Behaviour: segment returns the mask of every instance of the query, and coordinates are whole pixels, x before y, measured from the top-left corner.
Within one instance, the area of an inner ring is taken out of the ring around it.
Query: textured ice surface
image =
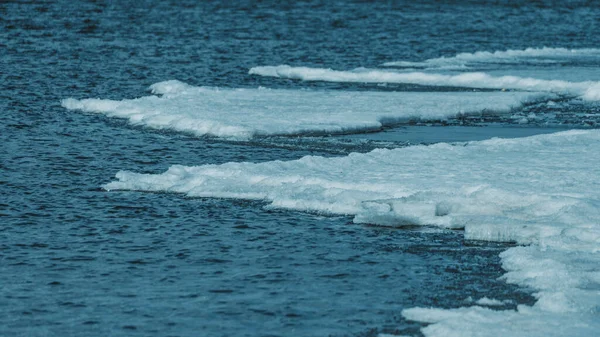
[[[295,67],[287,65],[263,66],[251,68],[248,73],[255,75],[313,81],[344,82],[373,83],[403,83],[432,86],[460,87],[466,88],[505,89],[532,91],[544,91],[576,96],[592,101],[600,100],[600,82],[590,80],[577,82],[560,79],[549,79],[530,77],[523,77],[516,75],[493,75],[483,72],[468,72],[455,74],[424,72],[408,72],[360,68],[348,71],[342,71],[323,68]]]
[[[403,311],[403,315],[409,319],[433,324],[421,329],[426,336],[437,336],[456,337],[461,336],[488,337],[513,336],[517,337],[548,336],[596,336],[600,325],[597,312],[561,313],[542,310],[537,305],[533,307],[521,306],[515,311],[505,310],[501,311],[476,306],[448,310],[431,308],[427,309],[421,308],[407,309]]]
[[[360,131],[378,130],[384,125],[410,120],[434,120],[454,117],[460,114],[479,113],[483,111],[505,112],[536,96],[529,93],[473,92],[433,93],[403,92],[356,92],[253,89],[224,89],[196,87],[177,81],[167,81],[151,85],[152,93],[159,95],[121,101],[98,99],[64,99],[61,104],[67,109],[101,113],[114,117],[127,118],[131,124],[192,133],[199,136],[206,135],[229,138],[246,139],[253,136],[325,133],[346,133]]]
[[[591,48],[583,49],[549,48],[546,47],[542,48],[529,48],[522,50],[511,50],[490,52],[486,51],[480,51],[473,53],[462,53],[458,54],[453,57],[443,57],[425,60],[420,62],[406,61],[385,62],[383,66],[412,67],[430,69],[463,69],[481,66],[488,64],[500,64],[521,65],[525,64],[542,65],[550,65],[570,63],[583,63],[589,60],[596,60],[600,59],[600,49]]]
[[[564,132],[518,139],[495,139],[458,145],[440,144],[388,150],[376,150],[366,154],[352,154],[346,157],[328,158],[308,156],[296,161],[277,161],[262,163],[232,163],[191,167],[173,166],[163,174],[140,174],[124,171],[117,173],[117,180],[104,186],[106,190],[133,190],[183,193],[190,196],[255,199],[269,202],[271,207],[335,214],[353,214],[355,222],[389,226],[428,225],[465,229],[465,237],[472,240],[511,241],[527,245],[509,249],[501,255],[506,281],[533,289],[538,300],[533,307],[519,306],[517,311],[496,311],[479,307],[460,308],[451,310],[416,308],[403,311],[403,315],[409,319],[433,324],[423,329],[427,336],[565,336],[595,336],[600,328],[600,231],[600,130]]]

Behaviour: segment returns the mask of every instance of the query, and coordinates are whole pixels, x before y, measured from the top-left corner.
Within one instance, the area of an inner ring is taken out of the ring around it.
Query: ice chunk
[[[219,166],[199,166],[195,167],[173,166],[162,175],[142,175],[129,172],[118,173],[119,181],[108,184],[106,188],[178,192],[196,196],[236,197],[247,195],[270,201],[272,206],[328,213],[355,215],[355,221],[390,225],[394,223],[451,227],[465,227],[467,239],[545,244],[545,238],[560,234],[565,223],[588,223],[600,218],[596,197],[600,195],[596,178],[600,172],[600,158],[591,154],[600,152],[600,130],[580,130],[516,139],[494,139],[462,145],[439,144],[391,150],[380,149],[366,154],[352,154],[346,157],[330,158],[308,156],[296,161],[259,163],[229,163]],[[568,234],[577,240],[576,234]]]
[[[531,77],[523,77],[511,75],[495,76],[482,72],[468,72],[457,74],[450,74],[419,72],[404,72],[388,70],[366,69],[361,68],[348,71],[341,71],[321,68],[293,67],[285,65],[265,66],[251,68],[249,73],[256,75],[295,79],[310,81],[375,83],[406,83],[431,86],[444,86],[470,88],[505,89],[552,92],[562,94],[579,96],[587,100],[598,100],[600,96],[599,91],[600,82],[592,81],[573,82],[560,79],[543,79]]]
[[[432,324],[422,329],[423,334],[428,337],[439,336],[449,337],[457,336],[503,337],[507,336],[516,337],[535,337],[570,336],[589,337],[596,336],[600,328],[600,320],[598,320],[598,313],[588,312],[573,314],[556,313],[544,311],[534,307],[519,306],[518,311],[508,310],[501,311],[475,306],[476,307],[452,309],[448,310],[432,308],[415,308],[403,310],[402,313],[407,319]]]
[[[599,101],[600,99],[600,83],[595,83],[597,84],[592,85],[586,89],[583,95],[583,98],[587,100],[594,101]]]
[[[532,289],[537,300],[533,307],[519,305],[518,310],[497,311],[475,306],[449,310],[426,308],[415,308],[402,311],[405,318],[432,324],[422,329],[426,336],[596,336],[600,328],[600,178],[600,130],[579,130],[515,139],[494,139],[460,145],[439,144],[428,146],[417,146],[330,158],[308,156],[298,160],[257,163],[231,163],[191,167],[173,166],[163,174],[140,174],[123,171],[117,174],[118,180],[103,186],[108,190],[166,191],[204,197],[237,198],[264,200],[274,207],[326,213],[355,215],[354,221],[390,226],[431,225],[465,229],[465,237],[474,240],[511,241],[529,245],[511,248],[501,254],[503,268],[508,272],[502,277],[508,282]]]
[[[473,53],[462,53],[458,54],[453,57],[443,57],[425,60],[421,62],[399,61],[384,63],[384,66],[409,67],[413,67],[433,69],[450,69],[448,68],[462,69],[480,64],[538,64],[561,63],[562,66],[566,61],[571,63],[589,59],[600,60],[600,49],[591,48],[587,49],[577,49],[555,48],[543,47],[545,48],[529,48],[522,50],[511,50],[490,52],[484,51],[480,51]]]
[[[385,125],[410,120],[438,120],[462,114],[477,113],[484,111],[506,112],[522,103],[540,97],[526,93],[505,92],[420,93],[408,92],[356,92],[254,89],[225,89],[196,87],[172,80],[151,85],[152,92],[159,95],[118,101],[97,99],[64,99],[61,104],[67,109],[101,113],[111,117],[127,118],[131,124],[191,133],[200,136],[208,135],[233,139],[246,139],[254,136],[277,135],[344,133],[377,130]]]
[[[512,303],[513,302],[509,300],[501,301],[496,299],[492,299],[485,297],[483,297],[475,302],[476,304],[484,306],[501,306]]]
[[[184,93],[188,90],[193,90],[193,87],[187,84],[180,81],[174,80],[168,80],[170,81],[165,81],[154,84],[150,86],[150,89],[153,94],[164,95],[175,95],[179,94]]]

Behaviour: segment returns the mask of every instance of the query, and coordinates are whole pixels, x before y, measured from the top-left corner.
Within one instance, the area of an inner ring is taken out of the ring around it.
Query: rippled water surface
[[[498,255],[507,245],[464,242],[462,232],[428,228],[392,229],[354,225],[349,217],[266,210],[261,203],[183,197],[179,195],[105,191],[101,189],[120,169],[152,173],[164,172],[172,164],[195,165],[243,161],[290,160],[310,154],[330,156],[419,143],[481,139],[497,135],[521,136],[550,131],[567,126],[587,127],[596,125],[598,108],[592,104],[561,104],[542,125],[522,125],[493,116],[470,121],[450,121],[451,126],[406,125],[374,134],[296,138],[266,137],[242,143],[128,126],[124,121],[66,110],[59,105],[62,98],[132,98],[147,95],[148,85],[174,78],[191,84],[226,87],[315,88],[333,90],[423,90],[417,86],[392,86],[294,81],[247,75],[249,68],[260,65],[291,64],[342,69],[377,66],[393,59],[422,60],[461,52],[488,51],[548,46],[576,48],[597,47],[597,23],[600,7],[572,2],[509,3],[447,2],[340,3],[311,1],[289,4],[243,1],[236,2],[148,1],[129,2],[7,1],[0,3],[0,141],[0,336],[309,336],[376,335],[381,332],[419,335],[419,325],[400,316],[401,309],[417,306],[456,307],[485,296],[513,301],[504,307],[533,302],[528,292],[497,279],[503,274]],[[532,104],[514,114],[546,113]]]

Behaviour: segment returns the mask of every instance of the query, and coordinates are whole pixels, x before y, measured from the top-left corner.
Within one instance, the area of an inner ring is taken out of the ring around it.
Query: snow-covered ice
[[[424,145],[330,158],[308,156],[298,160],[257,163],[231,163],[190,167],[174,165],[162,174],[142,174],[126,171],[117,172],[116,180],[105,185],[104,189],[180,193],[195,197],[234,198],[265,201],[266,207],[351,216],[354,222],[388,226],[434,226],[463,229],[465,239],[518,243],[501,254],[505,282],[532,289],[537,300],[533,306],[519,305],[516,310],[501,310],[507,302],[485,297],[456,309],[422,308],[405,309],[401,312],[407,319],[430,324],[422,330],[428,336],[596,336],[600,328],[600,142],[600,130],[577,130],[517,139],[493,139],[468,143]],[[66,99],[61,102],[66,109],[101,113],[111,117],[125,118],[134,125],[234,139],[246,139],[257,136],[362,132],[409,120],[436,120],[490,111],[507,113],[524,103],[559,95],[576,96],[589,101],[600,101],[600,85],[593,72],[585,72],[585,65],[597,62],[600,49],[581,49],[543,48],[466,54],[417,62],[402,61],[388,65],[424,68],[421,72],[387,69],[358,69],[347,71],[305,67],[273,66],[251,68],[250,74],[294,79],[343,82],[404,83],[471,88],[510,89],[506,92],[366,92],[254,89],[228,89],[197,87],[177,81],[160,82],[151,86],[153,95],[130,100]],[[565,68],[546,70],[544,65],[553,63],[567,64]],[[501,66],[514,63],[520,66],[507,70]],[[448,69],[466,69],[470,72],[449,72]],[[478,66],[486,71],[471,72]]]
[[[476,67],[491,64],[501,64],[522,65],[524,64],[541,65],[573,63],[581,63],[590,60],[600,60],[600,49],[591,48],[581,49],[553,48],[544,47],[542,48],[527,48],[523,50],[511,50],[490,52],[486,51],[480,51],[472,53],[460,53],[452,57],[442,57],[430,59],[423,61],[399,61],[387,62],[382,65],[386,66],[405,67],[410,67],[430,69],[463,69]]]
[[[516,75],[494,75],[484,72],[444,73],[420,72],[410,72],[380,69],[370,69],[360,68],[346,71],[324,68],[294,67],[287,65],[265,66],[254,67],[249,70],[249,74],[272,77],[295,79],[309,81],[372,83],[401,83],[422,85],[469,88],[502,89],[549,92],[580,97],[585,100],[594,101],[600,100],[600,82],[594,80],[576,81],[568,81],[561,78],[557,79],[551,79],[531,77],[524,77]]]
[[[600,63],[600,49],[528,48],[523,50],[511,50],[490,52],[480,51],[473,53],[461,53],[451,57],[442,57],[419,61],[399,61],[384,63],[384,66],[394,66],[402,69],[378,69],[358,68],[350,70],[335,70],[327,68],[320,68],[284,65],[272,66],[258,66],[250,69],[249,74],[255,75],[313,81],[372,83],[400,83],[433,86],[497,89],[550,92],[572,96],[576,96],[589,101],[600,101],[600,72],[597,67]]]
[[[101,113],[111,117],[127,118],[131,124],[190,133],[200,136],[206,135],[234,139],[247,139],[254,136],[311,134],[316,133],[343,133],[378,130],[383,126],[412,119],[421,120],[438,120],[456,116],[460,114],[479,113],[484,111],[507,112],[532,99],[539,99],[540,94],[509,92],[459,92],[437,93],[411,92],[357,92],[255,89],[225,89],[197,87],[173,80],[152,85],[151,90],[155,95],[118,101],[102,99],[64,99],[61,104],[67,109]]]
[[[465,229],[465,237],[470,240],[513,241],[523,245],[506,250],[501,256],[506,281],[533,289],[537,302],[532,307],[520,305],[517,310],[493,310],[476,306],[447,310],[432,308],[413,308],[402,311],[406,318],[431,324],[422,330],[428,336],[595,336],[600,329],[600,138],[600,130],[579,130],[515,139],[497,139],[453,145],[443,143],[429,146],[418,146],[331,158],[309,156],[293,161],[277,161],[261,163],[231,163],[190,167],[175,165],[163,174],[141,174],[125,171],[118,172],[117,180],[103,186],[108,190],[129,190],[183,193],[189,196],[264,200],[271,207],[353,216],[355,222],[389,226],[426,225]]]

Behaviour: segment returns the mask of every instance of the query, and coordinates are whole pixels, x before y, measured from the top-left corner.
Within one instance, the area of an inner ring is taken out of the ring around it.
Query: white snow
[[[277,161],[262,163],[232,163],[191,167],[175,165],[164,173],[153,175],[122,171],[117,174],[118,180],[104,185],[105,190],[132,190],[183,193],[190,196],[265,200],[272,207],[354,216],[354,222],[391,226],[414,225],[429,225],[465,229],[465,238],[474,240],[511,241],[526,245],[512,248],[501,254],[505,281],[532,288],[538,301],[532,307],[520,305],[517,310],[493,310],[476,306],[448,310],[432,308],[405,309],[402,313],[407,319],[429,323],[422,331],[428,336],[596,336],[600,328],[600,179],[600,130],[580,130],[516,139],[495,139],[458,145],[440,144],[370,152],[334,158],[308,156],[294,161]]]
[[[275,135],[292,135],[312,133],[343,133],[376,130],[387,124],[405,121],[410,119],[425,120],[445,119],[460,114],[479,113],[483,111],[508,112],[523,102],[538,98],[539,94],[508,92],[463,92],[441,93],[406,92],[351,92],[327,91],[251,89],[223,89],[192,86],[178,81],[172,80],[151,85],[151,91],[156,95],[118,101],[102,99],[64,99],[61,104],[67,109],[101,113],[111,117],[127,118],[131,124],[153,128],[187,132],[200,136],[206,135],[234,139],[247,139],[254,136]]]
[[[272,77],[296,79],[310,81],[347,82],[370,83],[403,83],[434,86],[444,86],[470,88],[503,89],[550,92],[578,96],[589,101],[600,100],[600,82],[594,80],[578,81],[569,81],[561,79],[549,79],[511,75],[493,75],[483,72],[469,72],[454,74],[423,72],[409,72],[360,68],[348,71],[342,71],[323,68],[295,67],[287,65],[263,66],[251,68],[249,74]]]

